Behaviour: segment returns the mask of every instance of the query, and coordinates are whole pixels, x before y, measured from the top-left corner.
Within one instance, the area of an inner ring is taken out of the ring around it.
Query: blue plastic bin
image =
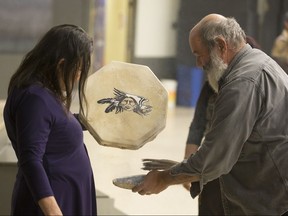
[[[181,106],[194,107],[195,107],[202,88],[204,77],[202,69],[201,69],[197,67],[191,67],[183,65],[178,65],[177,68],[177,83],[178,81],[177,90],[177,105]]]

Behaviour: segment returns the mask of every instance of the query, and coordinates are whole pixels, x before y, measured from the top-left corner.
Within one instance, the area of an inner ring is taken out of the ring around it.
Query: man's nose
[[[200,59],[196,59],[196,66],[200,68],[203,68],[203,64],[204,65],[202,61]]]

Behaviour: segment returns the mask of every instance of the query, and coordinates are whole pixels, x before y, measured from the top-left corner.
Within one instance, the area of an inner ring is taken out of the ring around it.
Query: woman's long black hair
[[[31,51],[27,53],[19,67],[11,78],[8,89],[8,95],[15,87],[19,88],[23,88],[34,83],[40,83],[45,87],[51,90],[56,96],[65,106],[67,110],[70,110],[72,99],[73,89],[77,81],[76,80],[77,74],[81,69],[81,73],[78,86],[78,90],[80,107],[80,112],[83,112],[83,102],[87,103],[84,91],[85,83],[88,76],[91,60],[91,55],[93,43],[92,40],[83,29],[77,26],[68,24],[64,24],[51,28]],[[65,91],[61,87],[60,79],[64,81]]]

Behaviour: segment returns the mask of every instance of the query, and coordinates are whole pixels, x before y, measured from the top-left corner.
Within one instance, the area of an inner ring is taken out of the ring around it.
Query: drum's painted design
[[[151,106],[147,104],[149,100],[148,99],[141,96],[134,95],[132,94],[126,93],[115,88],[114,89],[114,93],[115,97],[113,98],[104,98],[97,101],[100,104],[107,104],[105,103],[111,104],[105,109],[105,113],[107,113],[111,112],[115,109],[115,114],[125,111],[132,111],[142,116],[148,115],[152,110],[152,106]]]

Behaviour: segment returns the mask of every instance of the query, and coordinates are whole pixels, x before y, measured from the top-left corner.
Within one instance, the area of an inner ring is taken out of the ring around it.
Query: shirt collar
[[[221,86],[222,85],[229,74],[232,70],[235,65],[242,59],[242,57],[247,51],[252,49],[252,47],[248,44],[246,44],[234,57],[228,66],[228,67],[221,78],[218,83],[219,83],[219,91]]]

